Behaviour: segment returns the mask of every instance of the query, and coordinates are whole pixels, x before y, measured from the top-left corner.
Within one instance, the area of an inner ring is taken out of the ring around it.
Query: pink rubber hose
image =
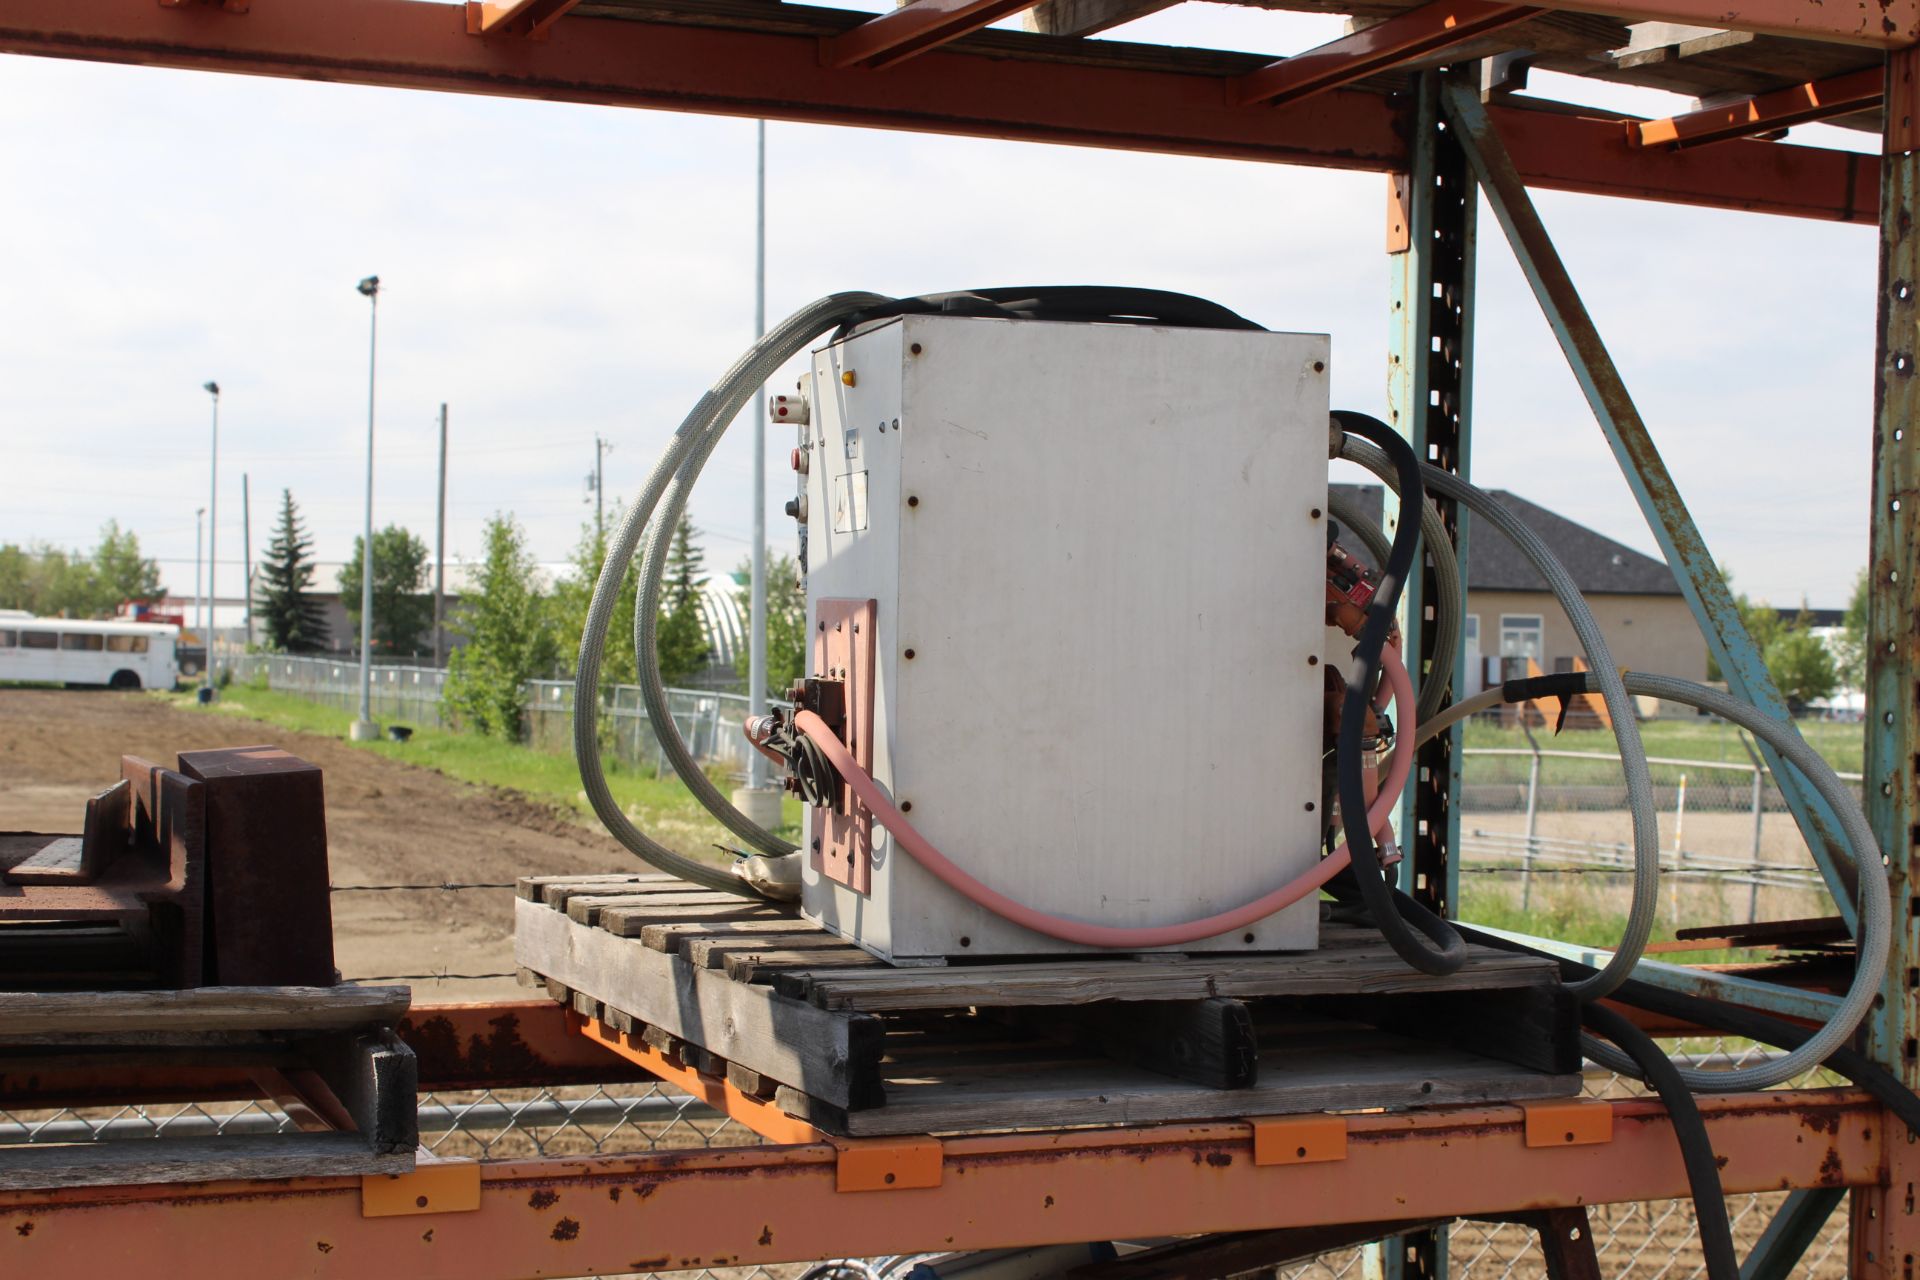
[[[1141,948],[1179,945],[1243,928],[1309,896],[1348,865],[1351,853],[1345,841],[1311,869],[1270,893],[1228,911],[1195,920],[1163,926],[1115,927],[1072,920],[1045,913],[1001,894],[956,865],[920,834],[826,724],[813,711],[799,710],[793,723],[821,749],[856,795],[907,853],[945,885],[1007,920],[1038,933],[1069,942],[1108,948]],[[1416,696],[1410,679],[1395,649],[1382,649],[1382,668],[1399,716],[1398,737],[1405,742],[1414,741]],[[1413,750],[1393,751],[1387,779],[1368,809],[1370,829],[1377,833],[1385,828],[1410,773]]]

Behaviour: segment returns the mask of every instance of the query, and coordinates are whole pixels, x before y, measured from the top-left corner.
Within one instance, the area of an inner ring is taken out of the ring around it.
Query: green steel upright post
[[[1394,176],[1388,228],[1392,286],[1387,419],[1425,461],[1462,475],[1468,474],[1476,191],[1461,149],[1441,126],[1438,72],[1417,75],[1414,84],[1412,173]],[[1458,893],[1459,792],[1462,730],[1458,727],[1420,749],[1399,818],[1402,888],[1444,915],[1454,914]],[[1424,676],[1438,621],[1432,607],[1437,584],[1423,556],[1422,569],[1405,584],[1401,620],[1403,651],[1417,682]],[[1386,1280],[1437,1280],[1448,1272],[1445,1231],[1415,1233],[1378,1246],[1378,1266]],[[1467,549],[1466,512],[1443,500],[1438,508],[1454,539],[1464,579]],[[1457,649],[1450,681],[1456,694],[1464,685],[1464,646]],[[1385,510],[1387,520],[1418,519],[1417,512],[1400,513],[1389,490]]]
[[[1914,371],[1920,352],[1920,233],[1920,155],[1915,154],[1915,54],[1910,51],[1889,56],[1886,153],[1882,161],[1874,435],[1867,633],[1867,712],[1864,784],[1867,815],[1887,861],[1895,928],[1881,1005],[1873,1016],[1869,1046],[1873,1057],[1911,1087],[1920,1086],[1920,1011],[1915,1004],[1920,983],[1920,920],[1915,914],[1913,875],[1916,846],[1920,844],[1920,792],[1915,778],[1920,761],[1920,529],[1920,433],[1920,379]],[[1919,1149],[1895,1122],[1888,1125],[1888,1186],[1855,1191],[1850,1215],[1853,1277],[1912,1277],[1920,1247],[1920,1219],[1915,1216],[1913,1182],[1920,1180]]]

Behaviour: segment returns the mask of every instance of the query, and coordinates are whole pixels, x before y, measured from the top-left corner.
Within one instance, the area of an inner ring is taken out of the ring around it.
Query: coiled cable
[[[1651,936],[1658,908],[1659,850],[1653,790],[1636,714],[1597,622],[1567,571],[1534,531],[1484,491],[1441,468],[1425,465],[1418,468],[1425,485],[1462,505],[1507,536],[1540,573],[1567,615],[1582,646],[1608,712],[1622,761],[1634,839],[1634,874],[1627,926],[1615,955],[1596,977],[1575,983],[1570,989],[1577,998],[1588,1001],[1605,995],[1627,979]],[[1349,431],[1337,454],[1368,469],[1404,492],[1403,467],[1379,448],[1368,447],[1372,437]]]

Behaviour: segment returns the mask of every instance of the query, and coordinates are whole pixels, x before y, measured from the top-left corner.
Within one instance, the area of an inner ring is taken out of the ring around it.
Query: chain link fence
[[[682,737],[697,760],[738,777],[746,774],[752,749],[738,730],[750,707],[747,696],[707,690],[668,689],[668,706]],[[359,710],[360,676],[356,662],[310,657],[253,654],[238,656],[232,663],[233,679],[240,683],[264,683],[267,688],[352,712]],[[442,701],[446,672],[440,668],[378,663],[371,670],[370,708],[375,719],[414,726],[452,727]],[[606,755],[624,765],[661,774],[668,770],[637,685],[610,686],[603,711]],[[569,679],[528,681],[522,740],[538,749],[571,754],[574,686]]]

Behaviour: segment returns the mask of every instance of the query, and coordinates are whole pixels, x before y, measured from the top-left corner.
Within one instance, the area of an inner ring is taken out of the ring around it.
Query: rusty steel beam
[[[730,1117],[747,1128],[774,1143],[806,1143],[820,1140],[823,1135],[808,1123],[788,1115],[770,1100],[750,1096],[725,1079],[702,1074],[688,1065],[671,1060],[637,1036],[621,1032],[595,1018],[583,1018],[573,1014],[568,1023],[578,1029],[579,1038],[605,1048]]]
[[[285,1276],[353,1280],[403,1272],[414,1280],[469,1280],[476,1275],[573,1276],[1305,1226],[1364,1216],[1422,1219],[1686,1196],[1688,1184],[1669,1118],[1655,1100],[1584,1103],[1611,1115],[1610,1136],[1597,1129],[1586,1143],[1530,1145],[1524,1109],[1501,1106],[1348,1116],[1345,1154],[1311,1161],[1257,1164],[1251,1123],[1235,1122],[923,1140],[684,1151],[479,1164],[474,1209],[414,1213],[383,1177],[363,1214],[363,1180],[344,1178],[0,1192],[0,1273],[48,1280],[150,1271],[156,1259],[191,1259],[196,1280]],[[1888,1147],[1901,1146],[1897,1122],[1863,1092],[1834,1090],[1705,1097],[1700,1101],[1728,1194],[1877,1182]],[[897,1158],[904,1182],[936,1185],[890,1186],[883,1173]],[[459,1163],[427,1171],[458,1181]]]
[[[876,69],[891,66],[1034,6],[1039,0],[913,0],[839,35],[821,39],[820,62],[831,69],[861,65]]]
[[[610,1083],[649,1079],[652,1074],[615,1052],[578,1034],[569,1011],[549,998],[523,1000],[415,1005],[395,1029],[398,1036],[414,1051],[419,1067],[419,1084],[422,1091]]]
[[[468,34],[477,36],[508,35],[539,40],[546,39],[554,23],[578,6],[581,0],[510,0],[506,3],[492,3],[485,0],[466,0],[465,8]]]
[[[1534,0],[1542,8],[1580,12],[1600,12],[1632,22],[1664,22],[1736,30],[1801,39],[1892,50],[1920,43],[1920,0],[1860,0],[1856,3],[1834,4],[1814,0],[1660,0]]]
[[[1489,32],[1519,23],[1540,12],[1533,6],[1487,0],[1437,0],[1229,81],[1228,98],[1237,105],[1285,104],[1357,82],[1379,72],[1455,46]]]
[[[1001,32],[981,33],[919,57],[912,76],[851,76],[818,65],[818,30],[797,34],[713,25],[569,18],[545,42],[472,39],[466,33],[464,7],[404,0],[349,0],[264,6],[245,16],[160,8],[149,0],[0,0],[0,52],[456,92],[710,113],[1377,171],[1405,171],[1408,158],[1401,107],[1374,93],[1338,89],[1285,109],[1252,113],[1226,103],[1222,76],[1198,73],[1170,56],[1167,70],[1142,69],[1138,45],[1120,59],[1087,42],[1072,63],[1043,60],[1058,42]],[[1525,181],[1547,188],[1842,221],[1872,222],[1877,208],[1878,157],[1781,144],[1741,143],[1669,154],[1627,147],[1619,118],[1499,105],[1490,109]],[[837,23],[845,13],[783,5],[785,18]],[[1005,57],[1006,48],[1031,44],[1036,57]]]
[[[1743,138],[1844,115],[1879,103],[1884,97],[1885,71],[1876,67],[1749,98],[1732,104],[1700,110],[1658,120],[1630,121],[1627,126],[1628,144],[1635,147],[1686,147]]]

